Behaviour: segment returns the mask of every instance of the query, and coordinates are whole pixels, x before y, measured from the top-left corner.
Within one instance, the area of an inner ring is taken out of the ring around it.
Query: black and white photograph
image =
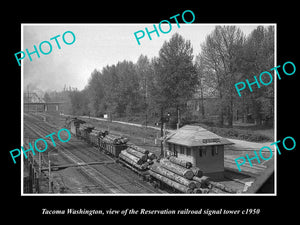
[[[39,224],[44,223],[72,223],[114,224],[115,219],[122,223],[210,223],[272,223],[280,219],[295,220],[298,213],[297,198],[298,151],[296,143],[298,131],[297,83],[298,45],[296,4],[286,2],[267,4],[260,2],[195,2],[194,7],[184,2],[161,3],[147,2],[115,2],[111,5],[103,2],[86,2],[30,3],[7,6],[2,14],[2,57],[2,154],[3,220],[13,222],[20,218],[21,223]]]
[[[22,195],[214,195],[276,195],[276,164],[274,160],[276,156],[275,143],[276,71],[272,68],[276,67],[276,24],[223,24],[171,23],[167,21],[158,25],[148,24],[22,24],[22,52],[15,56],[22,66],[22,131],[24,154],[20,155],[22,163]],[[285,65],[287,73],[292,73],[293,65]]]

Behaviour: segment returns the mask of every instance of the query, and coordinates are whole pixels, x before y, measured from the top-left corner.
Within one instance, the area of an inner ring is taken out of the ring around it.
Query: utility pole
[[[48,193],[51,193],[51,163],[50,165],[51,162],[49,158],[49,154],[48,153],[48,157],[49,161],[48,159],[49,173],[49,186]]]
[[[38,153],[39,157],[39,179],[41,176],[41,165],[42,167],[41,162],[41,156],[40,152]]]
[[[178,105],[177,107],[177,131],[179,129],[180,123],[180,113]]]
[[[52,187],[51,171],[51,164],[50,155],[51,157],[50,153],[56,149],[51,149],[53,150],[48,151],[48,166],[49,180],[49,188],[48,192],[51,193],[53,192]]]
[[[163,126],[164,122],[163,113],[163,109],[161,106],[161,120],[160,118],[161,122],[160,120],[161,130],[161,150],[160,157],[162,158],[164,156],[164,152],[163,143],[164,129],[163,131],[164,125]]]
[[[145,105],[146,109],[145,122],[145,126],[147,129],[147,125],[148,121],[146,120],[148,120],[147,116],[148,118],[148,109],[147,96],[148,98],[147,91],[147,79],[145,76]]]
[[[160,157],[164,157],[165,153],[164,155],[164,147],[163,145],[166,134],[166,122],[170,122],[169,121],[171,115],[168,111],[166,118],[164,115],[164,112],[162,107],[161,110],[161,117],[160,121],[161,129],[161,152]]]

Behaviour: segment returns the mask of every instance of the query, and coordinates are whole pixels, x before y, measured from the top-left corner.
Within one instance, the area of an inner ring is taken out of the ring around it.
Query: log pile
[[[237,190],[235,190],[224,185],[220,183],[212,181],[209,182],[210,188],[212,188],[217,189],[215,188],[222,190],[223,192],[232,193],[237,193]]]
[[[96,137],[105,136],[105,132],[97,128],[95,128],[91,131],[90,135],[94,137]]]
[[[192,163],[176,158],[171,156],[171,157],[161,159],[158,163],[154,163],[150,168],[149,174],[156,179],[160,181],[174,189],[180,192],[187,193],[201,193],[205,192],[207,188],[198,181],[192,178],[196,177],[200,180],[199,175],[202,176],[202,172],[197,168],[192,166]]]
[[[194,180],[198,182],[202,184],[201,185],[206,187],[211,191],[209,192],[218,193],[226,192],[229,193],[237,193],[237,190],[235,190],[222,184],[221,183],[210,180],[209,177],[205,176],[200,177],[202,178],[197,177],[193,177],[193,181]]]
[[[161,159],[159,163],[155,163],[149,167],[150,169],[149,173],[151,176],[178,191],[185,193],[208,193],[213,192],[217,189],[224,192],[232,193],[236,193],[236,191],[218,182],[212,181],[207,176],[203,176],[203,172],[199,168],[195,167],[191,163],[171,156],[167,159],[165,158]]]
[[[203,171],[202,171],[197,167],[191,167],[190,169],[193,171],[194,175],[194,176],[199,177],[199,178],[203,176]]]
[[[166,184],[184,193],[192,193],[193,191],[193,190],[184,185],[183,185],[179,183],[175,182],[168,178],[150,170],[149,173],[151,176],[156,178],[157,179],[162,181]]]
[[[123,150],[119,155],[119,159],[120,159],[128,164],[134,168],[138,169],[139,170],[144,171],[148,169],[149,165],[153,164],[153,160],[156,159],[156,155],[152,153],[149,153],[149,151],[140,147],[133,145],[129,145],[127,149]]]
[[[98,146],[98,139],[99,137],[103,137],[108,133],[104,131],[103,131],[98,128],[94,128],[89,135],[90,135],[90,141],[94,146]]]
[[[179,159],[173,156],[169,156],[171,157],[168,157],[169,161],[170,161],[175,164],[179,165],[188,169],[192,167],[192,163],[184,160]]]
[[[161,166],[168,170],[169,170],[187,179],[191,179],[190,180],[193,178],[194,174],[192,170],[188,169],[177,164],[173,163],[167,159],[161,159],[160,162]]]
[[[158,165],[158,163],[151,165],[151,171],[155,172],[156,173],[160,174],[165,177],[170,178],[178,183],[188,187],[189,189],[193,189],[196,188],[196,182],[192,180],[190,180],[173,172],[173,171],[166,169],[163,167]]]
[[[102,138],[103,142],[105,142],[110,144],[119,145],[125,145],[128,141],[128,139],[123,137],[110,134],[109,134]]]

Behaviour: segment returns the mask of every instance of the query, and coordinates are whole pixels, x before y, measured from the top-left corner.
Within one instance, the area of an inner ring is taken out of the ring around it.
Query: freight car
[[[86,123],[85,121],[78,119],[76,118],[78,117],[72,117],[72,118],[68,116],[65,121],[65,123],[64,127],[65,127],[71,131],[74,135],[78,137],[78,132],[79,132],[78,130],[80,126],[80,124],[82,124]]]
[[[78,138],[82,139],[105,153],[115,158],[119,162],[133,170],[141,175],[140,171],[141,172],[147,171],[149,168],[148,166],[152,164],[154,159],[156,159],[156,155],[142,148],[129,143],[127,138],[122,137],[111,134],[110,135],[108,131],[104,131],[87,123],[77,123],[76,119],[72,121],[71,126],[76,123],[77,129],[74,129]]]
[[[99,149],[104,151],[110,155],[115,156],[113,157],[118,157],[122,150],[126,149],[128,147],[127,145],[128,139],[126,138],[116,136],[111,134],[108,134],[103,137],[99,137],[98,140],[98,145]]]
[[[94,128],[94,126],[90,124],[86,123],[82,124],[81,124],[78,130],[77,136],[82,139],[83,139],[88,143],[90,144],[91,142],[90,138],[90,134]]]
[[[117,136],[111,134],[110,135],[108,131],[105,131],[88,123],[78,123],[78,119],[75,118],[70,121],[70,127],[75,129],[71,129],[73,134],[75,132],[75,136],[83,140],[97,148],[102,151],[109,154],[114,157],[118,157],[121,151],[127,148],[128,147],[127,145],[128,139],[123,137]]]
[[[91,144],[95,147],[99,147],[100,145],[100,140],[106,136],[107,134],[108,136],[108,131],[104,131],[98,128],[94,128],[89,134],[89,136],[90,144]]]

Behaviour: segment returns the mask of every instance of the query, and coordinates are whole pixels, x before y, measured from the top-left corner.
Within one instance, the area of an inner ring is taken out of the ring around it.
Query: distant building
[[[24,106],[24,112],[58,112],[56,113],[63,111],[62,109],[62,105],[65,104],[61,102],[57,102],[39,103],[26,103],[25,101]]]
[[[64,102],[45,102],[45,100],[37,95],[36,93],[32,92],[25,92],[23,98],[24,96],[24,102],[23,100],[24,106],[24,112],[60,112],[64,111]]]
[[[215,178],[223,177],[224,173],[224,145],[229,145],[233,143],[199,126],[186,125],[178,130],[172,135],[169,136],[166,141],[168,146],[167,155],[172,155],[181,159],[191,162],[195,166],[201,169],[205,175]]]

